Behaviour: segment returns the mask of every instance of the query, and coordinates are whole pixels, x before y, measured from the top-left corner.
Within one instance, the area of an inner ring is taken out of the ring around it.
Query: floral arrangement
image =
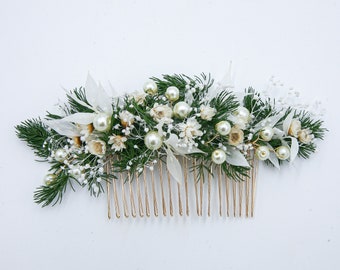
[[[254,153],[255,158],[277,168],[286,162],[293,162],[296,157],[307,158],[316,150],[315,139],[323,139],[325,131],[322,120],[313,118],[311,113],[288,106],[283,106],[274,100],[262,96],[252,88],[246,89],[242,99],[238,99],[232,91],[223,85],[215,85],[210,76],[202,75],[191,77],[184,75],[165,75],[161,78],[152,78],[144,85],[143,90],[120,97],[110,97],[100,84],[96,83],[89,74],[84,88],[80,87],[67,93],[67,103],[59,106],[60,114],[47,113],[44,119],[39,118],[27,120],[16,126],[17,136],[31,147],[37,156],[51,165],[49,172],[45,177],[43,185],[37,188],[34,194],[35,202],[44,206],[61,202],[63,195],[67,188],[77,184],[88,189],[91,195],[97,196],[104,191],[103,183],[115,179],[115,173],[129,173],[131,181],[145,170],[153,170],[155,165],[160,162],[165,164],[172,178],[180,184],[182,180],[182,168],[177,156],[196,160],[194,165],[197,170],[197,181],[202,180],[212,166],[219,166],[228,177],[236,181],[244,179],[251,166],[249,153]],[[109,163],[114,165],[109,169]]]

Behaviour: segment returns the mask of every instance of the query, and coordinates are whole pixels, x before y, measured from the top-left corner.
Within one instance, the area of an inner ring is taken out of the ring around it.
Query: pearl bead
[[[215,126],[215,129],[220,135],[225,136],[229,134],[231,130],[231,126],[229,122],[227,121],[222,121],[218,122]]]
[[[80,166],[78,166],[74,167],[71,171],[71,175],[75,178],[79,178],[81,176],[82,172],[80,168],[78,167]]]
[[[248,109],[244,107],[240,106],[239,106],[234,113],[236,117],[237,116],[240,119],[246,123],[248,123],[250,120],[250,113]]]
[[[65,149],[59,148],[61,149],[57,149],[55,152],[54,156],[56,161],[61,162],[62,162],[66,159],[67,155],[67,151]]]
[[[276,156],[281,160],[285,160],[289,158],[290,154],[290,149],[286,146],[281,146],[276,149]]]
[[[266,146],[260,146],[256,149],[255,153],[258,159],[263,160],[263,161],[269,158],[270,152],[268,147]]]
[[[215,164],[221,164],[226,161],[226,154],[223,150],[219,149],[215,149],[217,150],[214,150],[211,156],[212,160]]]
[[[159,149],[162,145],[163,142],[161,136],[157,133],[159,132],[151,131],[147,133],[145,137],[144,142],[147,148],[151,150],[155,150]]]
[[[170,101],[175,101],[179,99],[179,90],[178,88],[174,86],[171,86],[167,88],[165,94],[166,98]]]
[[[145,83],[143,88],[145,93],[152,95],[156,94],[158,90],[157,84],[153,81],[149,81]]]
[[[270,141],[272,138],[274,134],[274,132],[273,128],[267,126],[262,129],[260,133],[260,137],[261,137],[263,141]]]
[[[47,174],[44,178],[44,182],[46,186],[48,186],[56,179],[56,175],[54,174]]]
[[[191,107],[185,102],[181,101],[181,102],[176,103],[173,110],[175,117],[182,119],[186,118],[189,114],[191,111]]]
[[[98,113],[95,117],[93,121],[93,125],[96,130],[102,132],[107,131],[111,126],[111,116],[105,113]]]

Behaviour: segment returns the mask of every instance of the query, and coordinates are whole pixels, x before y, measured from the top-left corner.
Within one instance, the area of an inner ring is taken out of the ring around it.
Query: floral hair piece
[[[165,75],[161,78],[152,78],[144,85],[143,90],[123,96],[110,97],[103,88],[89,74],[84,88],[80,87],[68,92],[66,104],[60,105],[58,114],[49,113],[43,118],[29,119],[16,126],[17,136],[28,144],[39,158],[51,165],[49,172],[44,178],[44,182],[34,193],[34,201],[43,206],[52,205],[61,202],[66,189],[77,184],[88,189],[91,195],[97,196],[106,190],[108,195],[109,218],[111,215],[111,191],[116,215],[120,218],[122,210],[125,216],[136,216],[138,211],[140,216],[150,216],[150,205],[154,206],[154,214],[158,216],[158,206],[157,197],[161,196],[164,216],[168,211],[173,215],[176,197],[179,214],[183,215],[183,207],[188,216],[191,202],[190,185],[193,187],[197,213],[202,216],[204,199],[208,201],[208,216],[211,212],[210,206],[213,196],[212,186],[215,182],[218,187],[217,195],[220,215],[222,215],[222,201],[226,200],[225,211],[229,217],[229,208],[233,206],[234,216],[244,214],[253,216],[256,170],[259,161],[278,169],[285,163],[292,163],[297,157],[308,158],[316,149],[316,139],[323,139],[325,131],[322,120],[314,118],[312,113],[285,105],[281,102],[263,96],[252,88],[246,89],[242,99],[238,99],[227,85],[215,84],[210,75],[201,74],[200,76],[191,77],[184,75]],[[208,191],[204,194],[204,187],[208,185]],[[130,199],[126,199],[126,191]]]

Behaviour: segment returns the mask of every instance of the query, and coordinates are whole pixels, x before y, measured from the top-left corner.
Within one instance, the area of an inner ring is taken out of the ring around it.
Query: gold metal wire
[[[134,196],[132,186],[132,181],[130,173],[128,173],[128,179],[129,191],[130,199],[131,209],[131,213],[132,217],[136,218],[136,209],[134,200]]]
[[[151,176],[152,190],[153,203],[154,209],[154,214],[157,218],[158,214],[158,206],[156,194],[155,183],[154,175],[154,171],[152,168],[151,172]]]
[[[146,168],[144,168],[143,173],[143,178],[144,190],[145,200],[146,216],[149,217],[150,217],[150,209],[148,195],[148,188],[146,178]]]
[[[221,173],[221,166],[218,166],[218,190],[219,206],[219,215],[222,216],[222,195],[221,191],[222,187],[220,186],[222,186]]]
[[[135,217],[150,217],[150,199],[152,199],[153,213],[156,218],[159,214],[157,197],[161,195],[163,216],[175,214],[175,209],[178,205],[178,215],[182,216],[184,214],[189,216],[189,208],[191,203],[196,205],[196,212],[198,216],[203,216],[203,212],[209,217],[213,215],[213,205],[218,206],[218,216],[250,217],[254,217],[258,163],[253,154],[248,154],[251,166],[251,170],[247,171],[247,176],[242,177],[241,181],[231,180],[219,165],[214,171],[211,165],[207,174],[207,183],[204,182],[204,176],[202,172],[198,170],[197,164],[198,160],[193,159],[190,165],[193,171],[189,172],[188,158],[182,158],[184,171],[183,175],[184,179],[184,184],[174,183],[169,171],[163,167],[161,161],[155,165],[155,170],[147,170],[145,167],[142,176],[137,173],[133,175],[135,178],[135,182],[132,181],[132,175],[128,173],[117,172],[118,179],[113,177],[106,182],[107,200],[107,215],[110,220],[114,214],[113,210],[117,219],[121,218],[121,210],[126,218],[130,216]],[[111,174],[113,170],[114,165],[113,160],[105,164],[105,173]],[[189,189],[194,188],[195,195],[195,200],[190,202]],[[213,181],[212,177],[213,173],[217,173],[217,181]],[[217,184],[217,199],[213,195]],[[127,188],[129,193],[129,198],[126,197]],[[159,184],[157,184],[156,175],[158,181],[158,172],[159,174]],[[193,187],[189,181],[193,179]],[[149,199],[149,187],[151,194]],[[151,181],[147,181],[149,176]]]
[[[184,171],[184,175],[185,189],[185,193],[186,209],[186,215],[189,216],[189,201],[188,184],[188,160],[184,157],[183,156]]]
[[[226,190],[225,188],[226,192],[226,214],[228,218],[230,214],[229,211],[229,207],[230,209],[229,204],[229,180],[227,175],[225,173],[225,186]]]
[[[169,202],[170,212],[170,216],[173,216],[173,207],[172,196],[171,183],[171,179],[169,171],[167,170],[168,185],[169,195]]]
[[[159,171],[159,175],[161,190],[161,197],[162,203],[163,215],[166,216],[166,205],[164,193],[163,178],[162,161],[159,161],[159,167],[158,165]]]
[[[110,183],[110,179],[107,179],[106,183],[107,195],[107,206],[108,214],[107,212],[108,218],[109,219],[111,219],[111,198]],[[110,175],[111,173],[111,162],[109,159],[107,162],[106,160],[105,169],[106,173]],[[113,182],[113,179],[112,180]]]
[[[195,192],[196,202],[196,211],[198,216],[200,215],[199,204],[198,192],[197,181],[196,163],[196,159],[193,160],[193,165],[194,183]]]
[[[135,175],[136,179],[137,191],[138,207],[140,217],[143,217],[144,215],[142,199],[141,191],[140,187],[139,176],[137,172],[136,173]]]

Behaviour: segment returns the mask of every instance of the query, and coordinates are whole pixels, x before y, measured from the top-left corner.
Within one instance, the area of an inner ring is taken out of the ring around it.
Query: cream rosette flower
[[[213,117],[214,117],[216,113],[216,109],[211,107],[208,105],[201,105],[200,108],[200,117],[204,120],[211,121]]]
[[[301,122],[297,119],[292,119],[292,120],[289,127],[288,131],[288,135],[295,137],[298,137],[298,135],[301,130]]]
[[[88,151],[92,154],[100,157],[104,156],[104,155],[106,151],[106,146],[105,142],[99,139],[92,139],[94,140],[89,140],[87,143]]]
[[[200,130],[201,126],[198,122],[194,117],[192,117],[187,119],[186,123],[182,123],[178,124],[178,128],[180,132],[179,135],[180,138],[184,139],[184,142],[187,143],[193,143],[194,139],[203,135],[203,132]]]
[[[133,93],[129,95],[129,100],[134,99],[137,104],[142,105],[144,102],[147,95],[145,92],[142,92],[137,91],[133,92]]]
[[[133,114],[126,110],[119,112],[119,117],[121,121],[121,123],[123,127],[127,127],[132,125],[134,123],[135,117]]]
[[[237,126],[233,126],[230,131],[228,141],[230,145],[235,146],[239,145],[239,144],[243,143],[244,139],[244,134],[242,130]]]
[[[115,151],[121,151],[126,148],[125,142],[127,141],[127,138],[123,136],[117,135],[113,135],[109,137],[108,145],[109,144],[111,144],[111,149],[113,149]]]
[[[155,121],[159,123],[160,122],[167,124],[169,124],[174,121],[171,119],[173,112],[171,108],[167,105],[163,105],[161,104],[155,103],[153,107],[150,111],[150,115]]]
[[[309,144],[314,139],[314,135],[312,133],[310,129],[304,129],[298,132],[298,137],[299,141],[305,144]]]

